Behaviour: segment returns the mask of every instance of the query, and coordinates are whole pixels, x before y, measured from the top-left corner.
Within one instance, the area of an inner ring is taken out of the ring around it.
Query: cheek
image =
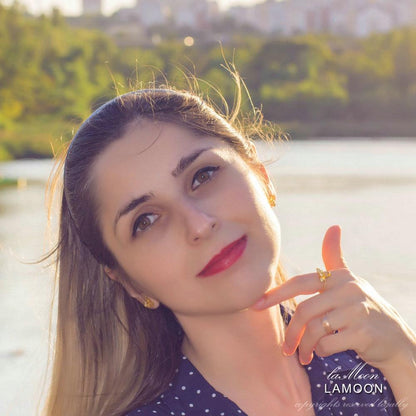
[[[232,172],[220,188],[218,203],[226,207],[230,211],[238,215],[243,215],[246,220],[250,220],[250,212],[252,214],[259,211],[258,206],[261,205],[261,192],[260,187],[252,176],[252,174],[248,172],[241,172],[237,170]]]
[[[186,251],[186,244],[178,238],[178,233],[167,233],[164,238],[152,244],[141,244],[140,246],[133,244],[116,253],[119,262],[132,283],[137,290],[146,294],[154,297],[170,307],[173,302],[173,306],[184,297],[193,296],[189,282],[189,278],[194,271],[189,256],[189,252]]]
[[[277,263],[280,254],[281,238],[281,233],[280,224],[276,215],[273,209],[270,205],[265,189],[255,174],[251,174],[248,181],[247,188],[250,195],[247,199],[246,211],[245,213],[247,220],[251,221],[252,227],[258,238],[259,246],[264,252],[265,256],[268,257],[273,265]]]
[[[256,251],[262,260],[262,268],[265,263],[270,262],[271,268],[276,267],[280,255],[281,237],[280,223],[273,209],[270,205],[264,187],[256,175],[249,171],[246,175],[236,175],[233,182],[223,196],[223,207],[226,207],[223,212],[223,219],[230,219],[247,227],[256,242]]]
[[[164,284],[169,281],[172,269],[174,267],[176,257],[175,253],[167,252],[161,245],[148,247],[142,246],[138,248],[133,244],[118,255],[118,259],[123,268],[128,276],[145,290],[153,288],[160,288]]]
[[[245,221],[254,222],[252,221],[258,222],[265,226],[269,223],[272,217],[276,218],[269,204],[265,189],[264,188],[257,177],[254,173],[249,172],[246,176],[238,178],[230,188],[226,195],[228,203],[236,212],[243,216]]]

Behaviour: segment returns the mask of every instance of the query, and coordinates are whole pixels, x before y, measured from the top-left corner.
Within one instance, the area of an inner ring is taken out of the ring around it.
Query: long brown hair
[[[131,92],[117,97],[100,107],[83,123],[74,137],[64,157],[63,180],[60,211],[59,240],[55,250],[57,266],[58,294],[57,328],[52,377],[46,407],[46,416],[119,416],[154,399],[165,390],[174,376],[180,357],[183,332],[172,311],[163,305],[156,309],[147,309],[139,302],[130,296],[120,283],[109,278],[104,271],[104,266],[117,267],[117,260],[104,243],[97,219],[97,208],[91,189],[91,169],[96,159],[110,143],[122,137],[129,124],[139,119],[157,120],[176,124],[192,130],[197,136],[207,135],[219,137],[230,145],[254,169],[260,165],[253,143],[240,129],[235,115],[222,116],[196,94],[169,89],[154,89]],[[275,278],[281,283],[286,279],[280,264]],[[261,124],[261,118],[257,117],[257,125]]]

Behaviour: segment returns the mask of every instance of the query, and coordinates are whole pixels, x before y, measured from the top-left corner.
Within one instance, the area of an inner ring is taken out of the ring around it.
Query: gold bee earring
[[[275,207],[276,205],[276,196],[274,194],[270,194],[272,195],[269,195],[269,203],[271,207]]]
[[[152,309],[154,305],[153,301],[148,297],[146,295],[144,301],[144,306],[145,308],[149,308]]]

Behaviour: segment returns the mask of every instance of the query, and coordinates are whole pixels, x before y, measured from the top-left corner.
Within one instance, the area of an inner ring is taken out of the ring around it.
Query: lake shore
[[[276,124],[277,130],[286,135],[292,140],[336,140],[340,139],[357,140],[367,140],[371,139],[380,140],[416,140],[416,120],[349,121],[333,120],[323,120],[321,121],[302,121],[280,122]],[[79,125],[74,122],[62,121],[55,119],[42,119],[20,124],[6,131],[0,129],[0,161],[33,158],[39,159],[52,157],[60,152],[71,138]]]
[[[415,140],[416,136],[416,120],[407,120],[357,121],[326,120],[328,121],[311,121],[305,122],[301,121],[285,122],[278,124],[283,132],[287,132],[293,140],[318,140],[326,139],[330,140],[345,139],[365,140],[372,139],[382,139],[386,140],[399,139],[406,139]]]

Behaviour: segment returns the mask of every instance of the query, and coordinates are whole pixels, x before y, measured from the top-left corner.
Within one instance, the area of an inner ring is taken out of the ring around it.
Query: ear
[[[147,295],[142,291],[140,291],[136,288],[131,285],[128,278],[124,277],[122,272],[117,269],[113,269],[107,266],[104,266],[104,271],[109,278],[121,284],[126,291],[127,291],[129,295],[137,300],[144,305],[149,303],[150,299],[152,306],[146,306],[151,309],[157,309],[161,303],[156,299]]]
[[[121,281],[120,276],[118,271],[107,266],[104,266],[104,271],[109,278],[115,281],[119,282]]]
[[[263,180],[267,190],[268,196],[272,196],[276,197],[277,192],[276,191],[274,186],[269,176],[265,167],[261,162],[259,165],[259,172]]]

